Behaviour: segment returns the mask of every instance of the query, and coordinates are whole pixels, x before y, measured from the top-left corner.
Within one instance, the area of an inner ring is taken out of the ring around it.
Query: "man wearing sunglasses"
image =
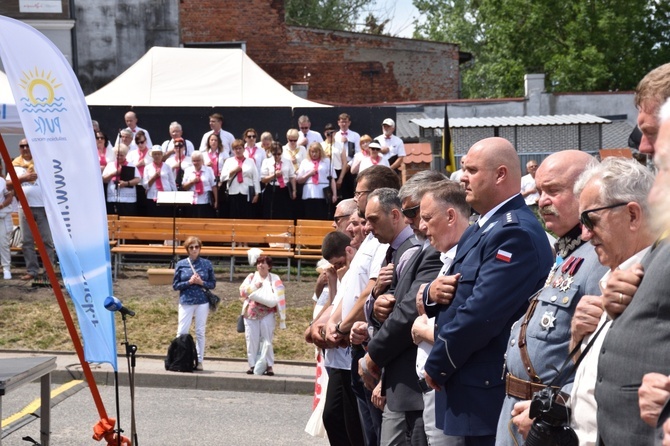
[[[654,316],[659,309],[659,300],[667,300],[667,293],[660,292],[651,296],[636,296],[632,303],[641,303],[635,309],[632,304],[612,325],[611,319],[603,310],[603,301],[606,295],[616,294],[616,299],[621,306],[631,304],[632,296],[620,291],[608,280],[614,270],[626,271],[634,267],[646,254],[655,237],[651,228],[647,196],[653,182],[653,176],[648,169],[633,160],[611,157],[586,171],[576,184],[575,190],[579,197],[579,209],[582,226],[582,239],[594,246],[600,263],[609,268],[600,281],[601,292],[593,296],[585,296],[578,305],[572,323],[572,345],[581,345],[583,349],[594,338],[593,344],[576,371],[571,397],[572,415],[571,424],[580,438],[580,444],[594,444],[598,436],[602,444],[615,445],[653,444],[654,430],[640,419],[637,388],[644,372],[654,371],[653,365],[664,366],[667,374],[667,331],[662,329],[668,322]],[[664,260],[661,276],[655,275],[653,287],[667,277],[666,264]]]
[[[417,292],[422,285],[435,278],[442,266],[439,252],[427,242],[425,230],[420,229],[420,204],[425,192],[446,178],[438,172],[428,170],[417,173],[401,189],[399,194],[402,204],[401,210],[406,224],[410,227],[421,244],[412,257],[398,274],[394,274],[391,287],[388,292],[378,297],[374,302],[374,317],[369,318],[376,332],[368,344],[368,353],[365,357],[365,368],[368,372],[376,368],[383,368],[383,381],[386,398],[385,416],[382,423],[381,444],[395,444],[392,439],[409,437],[412,444],[426,444],[426,433],[424,400],[415,369],[417,350],[411,336],[411,328],[418,315],[415,299]],[[453,185],[458,191],[464,196],[460,187]],[[463,230],[467,226],[467,216]],[[434,412],[433,405],[428,409]]]
[[[19,144],[20,155],[12,161],[15,171],[31,212],[36,222],[38,231],[42,238],[50,261],[55,265],[56,256],[51,233],[44,204],[43,194],[38,176],[34,168],[34,162],[27,139],[22,139]],[[35,249],[34,237],[25,215],[24,209],[19,207],[19,224],[22,236],[22,250],[26,265],[26,274],[20,277],[21,280],[33,280],[38,274],[40,270],[37,253]],[[6,184],[8,191],[13,191],[15,186],[7,173]]]
[[[305,146],[309,147],[311,143],[316,142],[323,142],[323,138],[320,133],[315,131],[311,130],[311,123],[309,118],[307,115],[303,115],[298,118],[298,125],[300,133],[300,139],[305,138]]]
[[[556,260],[541,292],[532,298],[529,308],[524,316],[515,323],[507,344],[506,359],[506,394],[498,422],[496,444],[503,445],[523,444],[532,422],[528,415],[528,410],[533,394],[550,384],[568,355],[569,350],[571,321],[577,305],[584,295],[589,298],[600,294],[598,282],[607,269],[599,263],[594,247],[583,239],[579,219],[579,196],[574,193],[574,186],[580,176],[589,166],[598,163],[590,154],[576,150],[566,150],[551,155],[545,159],[537,170],[535,181],[539,194],[538,205],[540,214],[548,230],[552,231],[558,238],[555,246]],[[573,376],[569,375],[559,385],[572,384]]]

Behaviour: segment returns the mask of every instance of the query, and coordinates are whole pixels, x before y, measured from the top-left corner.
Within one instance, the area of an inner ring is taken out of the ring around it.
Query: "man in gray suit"
[[[643,421],[652,426],[657,426],[657,432],[656,445],[670,445],[670,378],[666,370],[656,370],[645,375],[639,391],[639,399],[640,415]],[[662,107],[660,113],[661,125],[656,146],[656,164],[658,171],[649,199],[654,223],[656,229],[665,233],[670,226],[670,177],[668,173],[670,166],[670,99]],[[632,276],[632,286],[637,287],[636,277]],[[637,293],[631,292],[634,296],[637,300]]]
[[[670,284],[666,279],[664,259],[662,275],[658,275],[658,270],[645,278],[635,298],[625,294],[609,281],[609,273],[601,280],[602,300],[581,303],[575,314],[572,327],[574,340],[584,345],[591,340],[585,336],[594,332],[598,326],[607,325],[607,316],[598,313],[604,301],[615,296],[618,305],[629,305],[627,309],[613,321],[606,333],[597,332],[593,345],[577,371],[573,392],[572,402],[576,427],[591,435],[594,427],[585,425],[587,418],[593,414],[592,404],[587,403],[594,384],[597,407],[597,429],[600,445],[635,445],[650,444],[653,439],[653,429],[642,422],[639,415],[637,392],[644,373],[667,361],[667,344],[664,340],[668,333],[661,320],[668,317],[657,312],[666,298],[658,289]],[[582,238],[594,245],[600,262],[613,270],[629,270],[644,257],[643,264],[656,255],[646,255],[646,250],[655,238],[649,223],[649,211],[646,198],[654,178],[648,170],[634,161],[617,158],[607,158],[598,167],[587,170],[574,189],[580,193],[579,208],[582,227]]]
[[[368,344],[368,352],[362,361],[366,370],[382,368],[382,391],[386,396],[381,434],[381,445],[405,445],[405,439],[409,437],[411,445],[421,445],[426,444],[422,414],[423,410],[423,401],[414,368],[414,359],[416,355],[416,347],[412,342],[410,331],[417,314],[413,299],[419,286],[440,267],[439,253],[425,243],[425,235],[419,229],[419,205],[425,186],[445,178],[441,173],[425,171],[416,175],[401,188],[398,197],[401,201],[401,210],[405,223],[411,228],[419,242],[411,259],[408,259],[402,270],[393,268],[393,275],[390,289],[375,300],[374,312],[369,319],[376,332]]]

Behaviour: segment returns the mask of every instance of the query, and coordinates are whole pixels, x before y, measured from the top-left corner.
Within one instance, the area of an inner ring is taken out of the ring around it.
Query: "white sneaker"
[[[3,274],[3,278],[4,280],[8,280],[12,279],[11,271],[5,270]]]

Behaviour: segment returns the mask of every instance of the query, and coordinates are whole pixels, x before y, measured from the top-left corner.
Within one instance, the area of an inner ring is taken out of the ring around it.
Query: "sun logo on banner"
[[[36,66],[34,71],[23,72],[19,85],[26,91],[28,97],[22,97],[21,100],[24,108],[21,110],[31,113],[42,113],[61,112],[67,110],[63,105],[64,97],[56,97],[56,91],[62,84],[58,82],[51,72],[45,74],[44,70],[39,70]]]

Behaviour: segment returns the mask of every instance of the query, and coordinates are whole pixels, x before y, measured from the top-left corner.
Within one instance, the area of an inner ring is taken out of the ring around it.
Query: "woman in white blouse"
[[[337,195],[335,179],[335,173],[319,142],[315,142],[310,145],[308,153],[308,159],[303,160],[297,173],[297,182],[304,185],[302,194],[303,204],[304,218],[309,219],[327,220],[331,218],[330,214],[333,207],[337,200]],[[330,189],[330,199],[324,193],[324,188]]]
[[[212,170],[217,183],[216,187],[217,191],[217,202],[218,206],[216,212],[219,217],[227,218],[228,208],[227,197],[225,187],[225,183],[221,184],[219,180],[225,160],[231,156],[230,152],[224,149],[220,136],[215,132],[210,135],[207,141],[207,152],[203,155],[204,165],[210,167]]]
[[[253,159],[245,157],[245,148],[243,140],[235,139],[232,146],[234,156],[227,159],[224,163],[221,175],[220,181],[227,183],[228,195],[228,203],[229,217],[247,219],[252,218],[252,204],[258,203],[260,191],[259,173]]]
[[[168,217],[172,216],[172,211],[170,206],[156,206],[157,193],[160,191],[177,191],[174,175],[172,170],[167,164],[162,161],[163,153],[161,146],[155,144],[150,151],[153,162],[145,166],[142,184],[146,191],[147,213],[150,216],[163,216]]]
[[[185,170],[181,189],[194,192],[194,199],[193,206],[188,208],[188,215],[197,218],[211,218],[215,216],[215,210],[218,204],[217,199],[218,197],[216,185],[217,181],[211,168],[204,165],[204,157],[202,152],[195,150],[191,156],[192,165]]]
[[[351,170],[352,174],[357,174],[374,165],[379,164],[389,167],[388,161],[384,159],[383,155],[381,155],[381,146],[368,135],[363,135],[360,139],[361,152],[357,153],[352,161]]]
[[[291,162],[286,160],[282,159],[282,148],[280,143],[273,142],[270,148],[271,158],[264,159],[261,169],[261,182],[266,185],[263,194],[263,219],[294,219],[294,202],[297,196],[295,171]]]
[[[116,147],[113,150],[116,155],[116,160],[107,164],[102,174],[103,181],[106,185],[107,189],[107,210],[108,214],[114,214],[126,216],[133,216],[137,215],[137,198],[136,187],[140,182],[141,178],[138,169],[132,164],[127,161],[127,156],[129,148],[125,144],[121,144]],[[133,173],[132,177],[126,176],[123,170]]]
[[[342,182],[348,170],[347,157],[343,148],[343,144],[334,140],[335,128],[332,123],[327,123],[324,130],[325,139],[321,144],[327,157],[329,157],[337,178],[336,185],[338,191],[338,195],[341,195]]]

